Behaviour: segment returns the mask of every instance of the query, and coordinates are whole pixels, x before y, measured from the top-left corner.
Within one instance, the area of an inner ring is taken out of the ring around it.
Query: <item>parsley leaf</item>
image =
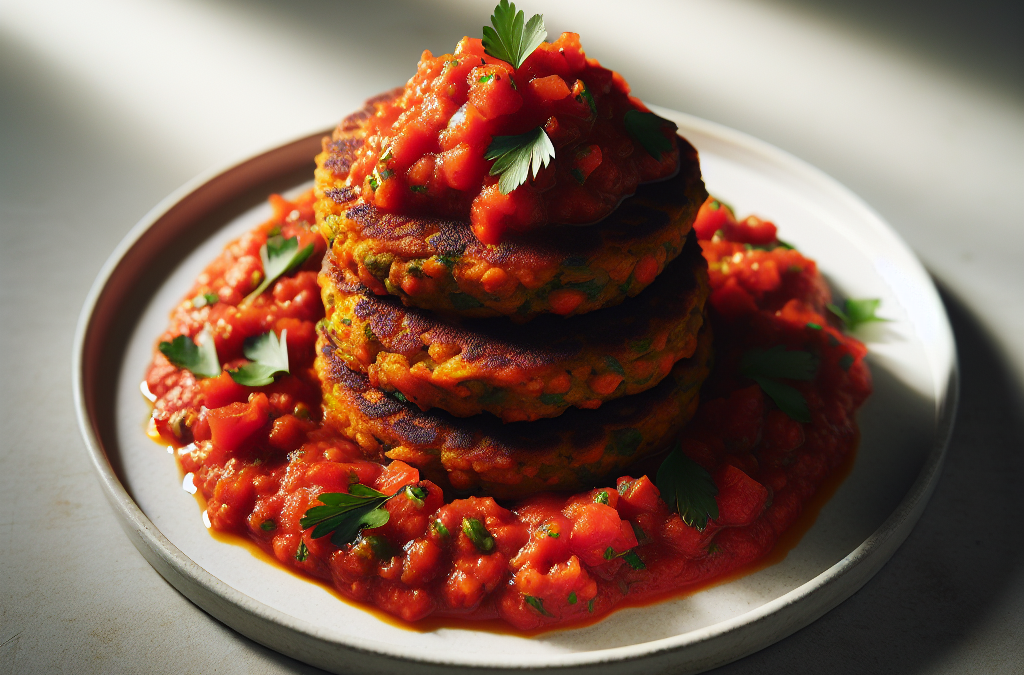
[[[254,387],[265,386],[273,383],[275,375],[279,373],[289,373],[289,365],[287,345],[287,329],[282,331],[280,341],[272,330],[263,334],[246,340],[243,347],[243,354],[253,362],[246,364],[235,370],[227,370],[235,382],[241,385]]]
[[[208,324],[198,336],[199,344],[187,335],[179,335],[170,342],[160,342],[158,348],[173,365],[191,371],[196,377],[203,378],[217,377],[220,373],[221,368],[210,327]]]
[[[848,330],[854,330],[863,324],[873,322],[885,322],[890,320],[876,316],[876,312],[881,303],[881,299],[848,299],[845,303],[845,309],[841,309],[834,304],[830,303],[826,307],[840,319]]]
[[[382,506],[396,495],[401,494],[401,490],[390,496],[364,485],[356,483],[349,486],[349,493],[322,493],[317,498],[323,505],[309,508],[300,520],[300,525],[303,530],[313,528],[312,538],[316,539],[330,535],[332,544],[339,547],[354,542],[362,529],[380,527],[388,522],[390,515]]]
[[[239,306],[243,308],[264,292],[278,278],[301,265],[313,253],[314,247],[312,243],[298,251],[298,238],[294,236],[286,240],[278,235],[267,238],[267,242],[260,249],[260,256],[263,264],[264,274],[263,281],[248,295],[243,299]]]
[[[486,160],[496,160],[490,170],[489,175],[500,175],[499,188],[501,193],[507,195],[527,181],[531,168],[535,179],[541,167],[546,167],[555,154],[554,146],[542,127],[538,127],[533,130],[519,135],[494,137],[484,156]]]
[[[544,608],[542,599],[540,598],[528,595],[524,595],[525,602],[535,609],[538,612],[544,616],[551,617],[553,615]]]
[[[665,136],[662,130],[667,127],[671,128],[673,132],[678,128],[676,124],[652,113],[631,109],[625,113],[624,122],[627,133],[640,143],[651,156],[660,161],[662,152],[670,152],[674,144],[673,140]]]
[[[505,0],[501,0],[490,17],[493,28],[484,26],[482,43],[486,54],[511,64],[515,68],[519,68],[529,55],[543,42],[547,35],[542,15],[536,14],[527,22],[523,11],[516,12],[516,5]]]
[[[662,154],[671,152],[674,141],[662,133],[662,129],[670,126],[674,132],[677,128],[676,123],[657,116],[652,113],[645,113],[635,110],[626,111],[626,117],[622,120],[626,125],[626,130],[643,148],[649,155],[659,162],[662,161]]]
[[[709,473],[700,465],[685,455],[678,442],[657,470],[656,484],[665,502],[673,509],[679,513],[684,523],[701,531],[705,529],[709,520],[718,519],[719,513],[717,502],[714,498],[719,492]]]
[[[781,344],[769,349],[753,349],[744,353],[741,359],[741,373],[756,382],[765,394],[769,396],[783,412],[796,421],[807,423],[811,421],[809,409],[805,398],[798,390],[787,384],[778,381],[778,379],[788,379],[808,381],[814,379],[817,369],[817,361],[811,353],[798,350],[787,350]]]

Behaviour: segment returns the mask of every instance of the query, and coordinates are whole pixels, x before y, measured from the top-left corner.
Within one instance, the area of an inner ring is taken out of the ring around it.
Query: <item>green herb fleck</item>
[[[581,80],[580,82],[583,86],[582,90],[574,99],[580,103],[587,105],[590,111],[591,115],[597,115],[597,107],[594,99],[588,88],[586,86]]]
[[[214,377],[220,375],[221,369],[211,329],[208,324],[198,336],[198,343],[186,335],[179,335],[169,342],[161,342],[158,346],[159,350],[174,366],[191,371],[196,377],[203,378]]]
[[[631,350],[637,353],[641,354],[645,353],[651,349],[653,342],[649,337],[641,340],[634,341],[630,343]]]
[[[477,82],[482,84],[487,83],[494,79],[494,74],[485,74],[479,78]]]
[[[457,292],[449,293],[449,299],[454,309],[461,311],[482,307],[484,305],[478,299],[466,293]]]
[[[551,617],[552,616],[544,607],[541,599],[533,596],[525,595],[524,596],[525,601],[538,612],[545,616]]]
[[[767,350],[753,349],[744,353],[741,359],[741,373],[756,382],[781,410],[793,419],[800,422],[809,423],[811,419],[806,400],[800,392],[790,385],[780,382],[779,379],[787,379],[808,381],[814,379],[817,369],[817,361],[811,353],[798,350],[786,350],[784,346],[778,345]]]
[[[646,565],[634,550],[629,550],[621,556],[626,563],[634,570],[641,570],[646,569]]]
[[[287,345],[287,330],[283,330],[279,341],[276,334],[272,331],[246,339],[243,348],[244,355],[253,362],[244,365],[237,369],[227,371],[235,382],[244,386],[258,387],[272,384],[276,375],[280,373],[289,374],[289,363]]]
[[[405,496],[419,508],[423,508],[425,502],[425,498],[428,496],[428,492],[422,488],[414,485],[408,485],[404,490]]]
[[[625,372],[621,364],[615,357],[611,356],[607,356],[605,360],[608,370],[618,375],[625,377]]]
[[[594,609],[594,606],[596,598],[592,598],[588,603],[588,612],[593,613]]]
[[[630,428],[618,429],[611,433],[610,444],[610,448],[614,454],[623,457],[633,456],[643,441],[643,434],[637,429],[629,427]]]
[[[656,483],[663,499],[669,507],[679,513],[684,523],[701,531],[705,529],[709,520],[717,519],[719,515],[717,502],[714,497],[719,492],[707,470],[685,455],[678,442],[657,470]]]
[[[425,194],[429,191],[425,185],[410,185],[410,190],[415,193]]]
[[[607,505],[609,504],[609,493],[603,490],[594,495],[594,502],[597,503]]]
[[[543,394],[538,398],[543,405],[554,406],[560,406],[564,405],[564,394]]]
[[[486,54],[511,64],[515,68],[519,68],[529,55],[543,42],[547,35],[542,15],[533,15],[527,22],[523,11],[516,12],[516,5],[505,0],[501,0],[494,10],[491,20],[492,27],[484,26],[482,43]]]
[[[812,322],[808,322],[805,324],[807,328],[818,331],[822,330],[822,326],[819,324]]]
[[[352,322],[352,320],[348,318],[343,318],[340,320],[342,324],[349,326],[351,326]]]
[[[637,142],[641,144],[651,156],[660,162],[662,152],[671,152],[674,142],[663,133],[663,129],[670,128],[674,132],[677,128],[676,124],[652,113],[632,109],[625,112],[624,121],[626,130]]]
[[[452,269],[459,261],[461,257],[461,254],[456,254],[452,255],[446,254],[436,255],[436,260],[449,269]]]
[[[890,320],[876,316],[877,310],[881,303],[881,299],[850,299],[845,302],[845,306],[843,310],[834,304],[830,303],[826,307],[841,320],[846,328],[852,331],[864,324],[874,322],[885,322]]]
[[[300,540],[299,544],[293,557],[299,562],[304,562],[308,558],[309,554],[309,550],[304,541],[305,540]]]
[[[573,168],[570,172],[571,176],[579,183],[577,184],[583,185],[586,179],[581,171],[577,168]]]
[[[243,307],[250,303],[267,289],[280,277],[297,268],[313,253],[314,245],[310,243],[302,249],[298,250],[298,238],[294,236],[288,239],[278,236],[268,237],[267,243],[260,247],[260,255],[263,265],[264,276],[263,280],[238,306]]]
[[[271,519],[268,519],[263,521],[260,525],[260,529],[267,532],[275,530],[277,526],[275,521]]]
[[[854,358],[851,354],[847,353],[840,357],[839,361],[839,365],[844,371],[848,371],[854,362]]]
[[[439,520],[434,520],[432,524],[432,528],[437,535],[441,538],[446,540],[450,537],[450,533],[446,526]]]
[[[191,301],[193,308],[198,309],[208,305],[212,305],[219,301],[219,297],[217,294],[208,292],[195,296]]]
[[[403,403],[407,403],[409,402],[407,397],[399,391],[395,391],[397,392],[393,392],[393,396],[398,400]]]
[[[568,597],[567,601],[569,605],[575,605],[578,601],[578,599],[576,594],[573,590],[568,596]]]
[[[637,539],[639,545],[642,545],[651,542],[652,540],[644,531],[639,524],[634,522],[630,521],[631,526]]]
[[[532,171],[535,179],[540,169],[547,166],[551,159],[555,158],[555,149],[550,139],[542,127],[538,127],[523,134],[512,136],[495,136],[483,157],[487,160],[495,160],[489,172],[491,176],[500,175],[499,190],[505,196],[525,183]]]
[[[470,540],[478,550],[484,553],[489,553],[493,551],[496,545],[493,536],[486,529],[482,521],[476,518],[464,517],[462,523],[462,531]]]

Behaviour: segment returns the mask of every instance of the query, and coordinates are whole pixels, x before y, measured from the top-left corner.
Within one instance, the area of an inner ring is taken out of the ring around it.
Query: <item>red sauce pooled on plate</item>
[[[153,418],[158,435],[177,446],[178,460],[206,500],[212,529],[246,537],[287,567],[331,584],[343,595],[410,622],[425,618],[499,619],[522,631],[590,622],[622,605],[634,605],[708,583],[767,555],[828,476],[851,454],[858,436],[854,413],[871,390],[863,345],[831,325],[823,307],[831,296],[813,261],[777,241],[774,224],[751,217],[738,222],[727,208],[710,199],[694,224],[710,266],[717,367],[702,389],[702,405],[681,436],[682,452],[709,471],[717,488],[718,516],[702,530],[689,526],[664,502],[650,477],[657,465],[638,465],[634,474],[577,495],[543,494],[500,505],[488,497],[452,499],[400,460],[385,465],[365,460],[356,445],[320,427],[320,389],[312,370],[315,324],[323,315],[314,269],[324,246],[310,229],[312,197],[305,195],[292,202],[273,196],[274,218],[232,244],[202,273],[186,299],[174,311],[164,341],[181,334],[194,337],[209,323],[225,369],[241,365],[244,338],[287,328],[290,372],[267,387],[241,387],[226,374],[201,380],[171,364],[157,351],[145,382],[156,399]],[[340,548],[302,528],[299,521],[321,494],[347,492],[355,481],[396,497],[385,503],[391,519]],[[798,423],[739,370],[743,353],[779,346],[813,353],[819,363],[813,380],[788,382],[806,399],[811,421]],[[305,266],[280,279],[247,307],[236,306],[262,280],[258,251],[269,235],[279,233],[319,247]],[[197,298],[207,293],[218,296],[212,304]]]
[[[349,185],[361,187],[362,198],[385,211],[471,220],[473,231],[480,241],[494,245],[512,234],[551,223],[589,224],[609,214],[623,198],[633,194],[640,183],[668,177],[678,169],[678,152],[675,147],[655,157],[630,135],[624,122],[627,111],[646,111],[644,104],[629,95],[629,87],[621,76],[586,57],[575,33],[563,33],[555,42],[543,42],[518,68],[485,54],[481,40],[465,37],[453,53],[435,57],[427,50],[402,94],[368,122],[366,141],[350,171]],[[500,193],[497,177],[489,173],[494,162],[484,157],[494,138],[523,134],[542,127],[554,147],[555,157],[539,174],[508,194]],[[669,139],[674,138],[671,125],[660,131]]]

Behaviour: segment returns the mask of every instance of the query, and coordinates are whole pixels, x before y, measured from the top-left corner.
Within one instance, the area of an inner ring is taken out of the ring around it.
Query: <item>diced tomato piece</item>
[[[258,393],[251,396],[249,403],[232,403],[226,406],[209,411],[207,419],[210,429],[213,449],[207,459],[208,463],[221,464],[237,450],[246,445],[246,441],[258,432],[268,427],[270,407],[266,394]]]
[[[746,525],[756,520],[763,510],[768,498],[768,489],[731,464],[725,464],[715,477],[715,482],[719,490],[716,500],[719,508],[719,516],[715,521],[722,526],[737,526]]]

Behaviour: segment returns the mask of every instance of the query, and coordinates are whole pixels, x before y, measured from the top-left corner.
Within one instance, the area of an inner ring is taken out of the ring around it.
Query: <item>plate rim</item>
[[[271,173],[275,159],[314,144],[331,133],[329,129],[274,146],[203,172],[160,201],[132,227],[107,259],[90,288],[77,322],[72,351],[72,383],[76,419],[90,458],[104,492],[129,539],[161,576],[208,614],[263,645],[307,663],[332,670],[346,669],[356,657],[361,671],[371,668],[382,673],[411,662],[437,673],[454,668],[484,672],[585,668],[590,671],[641,665],[646,671],[657,665],[672,666],[678,672],[698,672],[747,656],[807,626],[861,588],[889,559],[915,526],[938,482],[953,429],[959,397],[959,365],[952,330],[944,306],[938,301],[941,323],[953,347],[948,380],[937,388],[935,439],[912,486],[879,527],[843,559],[787,593],[743,614],[705,627],[658,640],[602,650],[527,657],[516,664],[485,662],[479,654],[438,656],[416,653],[399,645],[378,642],[375,649],[345,639],[345,635],[277,610],[231,587],[190,559],[164,536],[130,496],[107,457],[90,408],[90,383],[86,368],[96,314],[111,281],[146,235],[177,207],[219,182],[231,183],[232,176],[257,162]],[[651,106],[655,110],[695,131],[758,154],[795,172],[869,217],[886,230],[928,281],[928,292],[939,298],[935,285],[909,246],[874,210],[849,189],[816,167],[766,142],[726,126],[686,114]],[[738,634],[751,625],[772,622],[759,639],[744,641]],[[825,598],[816,590],[831,585],[842,586],[836,598]],[[686,663],[679,662],[684,651],[691,652]],[[736,648],[724,654],[730,642]]]

